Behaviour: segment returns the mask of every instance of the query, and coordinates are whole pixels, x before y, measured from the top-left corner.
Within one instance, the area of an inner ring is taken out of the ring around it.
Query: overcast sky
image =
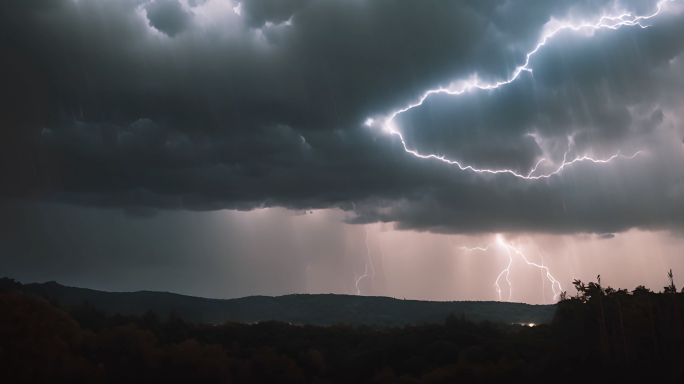
[[[0,227],[0,273],[25,282],[55,280],[72,285],[111,290],[153,289],[213,297],[310,292],[373,294],[436,300],[470,299],[551,302],[559,287],[514,252],[510,272],[513,289],[496,277],[508,266],[510,246],[523,251],[530,262],[544,264],[563,289],[571,291],[572,278],[593,279],[600,273],[610,285],[631,288],[640,283],[661,290],[669,267],[684,284],[684,22],[684,1],[616,0],[526,0],[418,1],[360,0],[11,0],[0,3]],[[459,247],[487,247],[488,251],[466,251]]]

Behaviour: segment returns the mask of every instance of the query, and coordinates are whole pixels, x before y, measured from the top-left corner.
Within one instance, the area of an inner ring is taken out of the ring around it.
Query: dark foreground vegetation
[[[368,325],[355,326],[341,325],[328,326],[296,325],[275,321],[265,321],[254,324],[234,323],[215,325],[188,323],[172,313],[162,321],[153,311],[142,315],[107,315],[91,305],[75,307],[66,312],[44,299],[21,290],[22,285],[3,278],[0,284],[0,376],[7,383],[33,382],[110,383],[395,383],[518,382],[684,382],[684,294],[678,293],[672,282],[661,294],[639,287],[632,292],[601,287],[600,282],[585,284],[575,280],[577,294],[573,297],[564,296],[552,321],[535,327],[487,322],[473,323],[462,314],[450,315],[443,324],[384,328]]]

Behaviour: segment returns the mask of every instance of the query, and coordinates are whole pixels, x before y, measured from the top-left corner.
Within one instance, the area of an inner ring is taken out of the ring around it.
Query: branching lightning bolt
[[[504,243],[500,236],[497,236],[496,244],[497,244],[505,248],[509,256],[509,262],[507,266],[497,277],[493,284],[499,296],[499,301],[502,301],[501,292],[502,292],[499,285],[499,281],[504,274],[509,287],[509,294],[508,301],[511,301],[512,293],[512,285],[509,279],[511,265],[513,261],[513,254],[511,250],[516,254],[520,255],[527,265],[531,265],[546,271],[546,276],[551,283],[552,290],[554,294],[553,299],[555,301],[562,291],[561,285],[550,273],[548,267],[534,263],[529,261],[524,254],[509,244]],[[460,249],[471,251],[481,251],[485,252],[493,245],[489,244],[486,248],[476,247],[474,248],[460,247]],[[558,291],[556,291],[556,286],[558,287]]]
[[[384,127],[390,134],[397,135],[400,139],[406,152],[410,153],[417,157],[426,159],[433,158],[451,165],[456,165],[462,170],[468,170],[480,173],[488,173],[492,174],[507,173],[523,179],[534,179],[547,178],[562,171],[565,166],[578,162],[589,161],[596,163],[606,163],[618,157],[630,159],[642,152],[639,151],[630,156],[624,156],[619,152],[607,159],[596,159],[586,156],[579,157],[569,161],[564,158],[563,163],[554,171],[548,174],[532,176],[541,162],[546,161],[542,158],[527,175],[520,174],[513,170],[507,169],[500,170],[478,169],[468,165],[464,166],[460,162],[447,159],[443,156],[432,154],[424,155],[415,150],[409,149],[401,133],[394,128],[392,122],[396,116],[418,106],[422,105],[426,98],[432,94],[446,93],[452,95],[458,95],[474,88],[485,90],[494,89],[512,82],[524,71],[533,72],[529,66],[530,58],[553,36],[560,31],[568,29],[577,30],[584,28],[599,29],[604,28],[617,29],[623,26],[638,26],[642,28],[648,28],[642,22],[658,15],[664,2],[669,0],[663,0],[657,4],[657,10],[652,15],[632,17],[630,13],[626,13],[616,16],[602,16],[596,24],[563,25],[545,35],[533,50],[527,54],[524,65],[517,67],[508,80],[494,83],[482,84],[476,79],[472,82],[466,83],[461,90],[453,91],[442,87],[425,92],[419,99],[419,101],[404,108],[391,113],[384,123]],[[371,126],[375,120],[368,118],[364,125]]]
[[[368,264],[365,264],[365,270],[364,274],[359,276],[356,272],[355,269],[353,269],[355,277],[355,282],[357,290],[357,295],[361,294],[359,286],[358,288],[358,283],[365,277],[370,276],[368,273]]]

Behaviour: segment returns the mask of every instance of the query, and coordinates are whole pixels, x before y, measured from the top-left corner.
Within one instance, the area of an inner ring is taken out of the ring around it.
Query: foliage
[[[0,279],[0,293],[10,293],[8,292],[18,291],[22,290],[22,284],[18,282],[13,279],[5,277],[1,278]]]
[[[230,322],[218,325],[187,322],[175,312],[162,316],[152,311],[139,315],[108,315],[89,302],[70,309],[68,313],[37,296],[16,291],[0,294],[0,375],[6,382],[143,383],[155,382],[250,383],[441,383],[464,382],[559,382],[668,381],[684,379],[684,340],[679,309],[684,303],[684,295],[676,292],[656,293],[639,287],[630,294],[627,290],[602,287],[599,275],[596,282],[575,281],[577,294],[560,302],[552,322],[535,326],[471,321],[464,312],[449,315],[443,324],[396,327],[339,324],[330,326],[296,325],[278,321],[247,323]]]
[[[673,274],[671,269],[670,269],[667,275],[670,282],[670,283],[668,286],[664,287],[664,293],[677,293],[677,290],[673,280]]]

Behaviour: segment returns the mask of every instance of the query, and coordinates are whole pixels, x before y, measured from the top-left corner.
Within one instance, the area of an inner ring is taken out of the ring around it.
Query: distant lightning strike
[[[373,287],[375,290],[374,282],[375,272],[368,243],[369,232],[366,224],[365,226],[366,234],[365,243],[367,250],[368,258],[371,268],[371,274],[368,273],[368,263],[365,264],[365,271],[363,275],[357,277],[356,271],[354,270],[357,293],[359,296],[361,293],[358,284],[364,277],[370,276]]]
[[[545,284],[544,280],[543,271],[540,267],[540,271],[542,279],[542,295],[544,303],[545,305],[546,303],[546,297],[544,293],[545,289]],[[537,252],[540,257],[542,261],[542,264],[541,264],[543,267],[544,261],[543,257],[539,251],[538,247],[537,249]]]
[[[477,250],[486,252],[489,248],[492,245],[490,244],[486,246],[488,247],[483,248],[479,247],[472,248],[462,247],[459,248],[461,249],[469,251],[473,251]]]
[[[501,290],[499,284],[501,278],[504,274],[509,287],[509,294],[508,301],[511,301],[512,293],[512,285],[509,279],[510,270],[513,260],[513,255],[512,251],[516,254],[520,255],[527,265],[531,265],[546,271],[546,276],[552,284],[551,287],[554,294],[553,299],[555,301],[562,291],[562,288],[560,284],[550,273],[548,267],[528,261],[524,254],[509,244],[504,243],[500,236],[497,236],[496,243],[505,248],[509,256],[509,262],[507,266],[497,277],[493,284],[499,296],[499,301],[502,301]],[[460,247],[460,249],[471,251],[481,251],[485,252],[493,245],[489,244],[486,248],[476,247],[474,248]],[[558,287],[558,291],[556,291],[556,286]]]
[[[356,273],[355,269],[353,269],[355,277],[355,282],[357,290],[357,295],[360,295],[361,293],[358,283],[365,277],[370,276],[368,273],[368,264],[365,264],[365,271],[363,275],[358,276]]]
[[[404,108],[393,112],[385,122],[384,126],[391,134],[399,136],[405,150],[417,157],[426,159],[433,158],[451,165],[456,165],[462,170],[469,170],[479,173],[489,173],[493,174],[506,173],[525,179],[534,179],[547,178],[560,172],[566,166],[576,162],[589,161],[596,163],[606,163],[618,157],[630,159],[638,155],[641,151],[637,152],[631,156],[625,156],[618,152],[609,158],[604,160],[583,156],[570,161],[565,160],[555,171],[544,175],[532,176],[543,159],[538,162],[528,175],[523,175],[508,169],[501,170],[477,169],[471,166],[465,166],[457,161],[447,159],[443,156],[433,154],[423,155],[414,150],[409,149],[401,133],[394,128],[392,122],[396,116],[420,105],[432,94],[444,93],[452,95],[458,95],[474,88],[485,90],[494,89],[512,82],[524,71],[532,72],[532,68],[528,68],[531,56],[539,50],[553,36],[560,31],[566,29],[579,30],[583,28],[589,28],[597,30],[602,28],[617,29],[623,26],[638,26],[642,28],[649,27],[640,23],[659,14],[662,3],[670,0],[664,0],[658,3],[656,13],[646,16],[637,16],[631,19],[624,19],[632,16],[629,12],[618,16],[602,16],[596,24],[583,24],[575,26],[569,24],[561,26],[544,36],[535,49],[527,54],[525,63],[514,71],[510,79],[488,84],[481,84],[476,78],[474,82],[467,83],[461,90],[454,91],[442,88],[427,91],[420,97],[419,101]],[[375,120],[368,118],[364,125],[371,126]]]

